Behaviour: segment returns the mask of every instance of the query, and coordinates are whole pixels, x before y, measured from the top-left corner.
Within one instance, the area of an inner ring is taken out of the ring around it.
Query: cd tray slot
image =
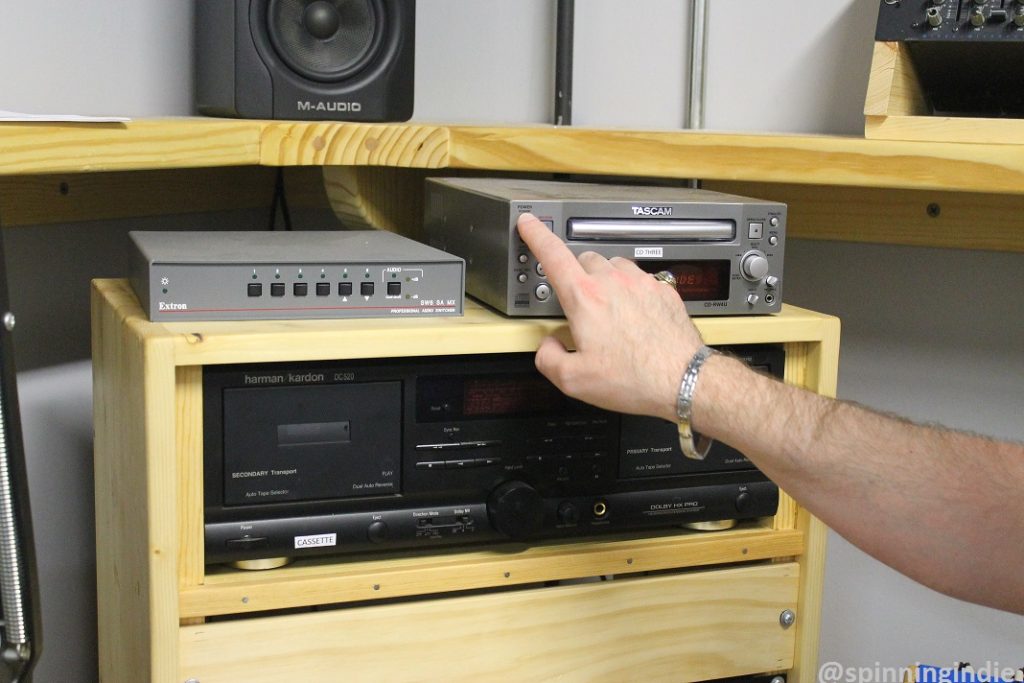
[[[646,219],[640,220],[618,219],[569,218],[567,222],[567,240],[643,240],[685,242],[730,241],[736,237],[736,223],[730,220],[666,219]]]

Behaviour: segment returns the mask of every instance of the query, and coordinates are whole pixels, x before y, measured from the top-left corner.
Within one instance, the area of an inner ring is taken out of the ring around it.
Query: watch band
[[[699,373],[707,358],[717,352],[703,344],[690,361],[683,376],[681,381],[676,404],[678,423],[678,429],[680,448],[685,457],[696,460],[704,460],[713,442],[710,438],[699,434],[695,444],[694,439],[694,433],[691,425],[693,397]]]

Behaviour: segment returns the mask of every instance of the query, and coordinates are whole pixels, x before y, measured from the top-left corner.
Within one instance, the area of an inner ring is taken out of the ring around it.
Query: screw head
[[[779,620],[781,625],[785,630],[792,626],[795,622],[796,617],[794,612],[789,609],[785,609],[780,615]]]
[[[3,316],[2,321],[4,326],[7,331],[13,331],[16,322],[14,314],[11,312],[6,312]]]

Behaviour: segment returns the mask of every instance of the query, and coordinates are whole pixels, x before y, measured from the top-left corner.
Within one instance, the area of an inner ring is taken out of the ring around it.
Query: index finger
[[[546,225],[530,213],[524,213],[518,218],[517,227],[520,236],[543,267],[546,276],[552,283],[564,306],[567,292],[571,287],[572,278],[586,274],[574,255],[560,238],[553,234]]]

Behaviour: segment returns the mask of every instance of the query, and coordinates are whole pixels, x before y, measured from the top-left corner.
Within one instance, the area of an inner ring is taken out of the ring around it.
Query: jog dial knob
[[[740,264],[740,271],[743,277],[750,281],[758,281],[764,278],[767,274],[769,270],[769,263],[763,252],[752,250],[743,255]]]
[[[534,535],[543,527],[544,511],[543,499],[537,490],[525,482],[514,480],[503,483],[493,490],[488,499],[487,507],[490,520],[496,530],[514,539],[524,539]]]

